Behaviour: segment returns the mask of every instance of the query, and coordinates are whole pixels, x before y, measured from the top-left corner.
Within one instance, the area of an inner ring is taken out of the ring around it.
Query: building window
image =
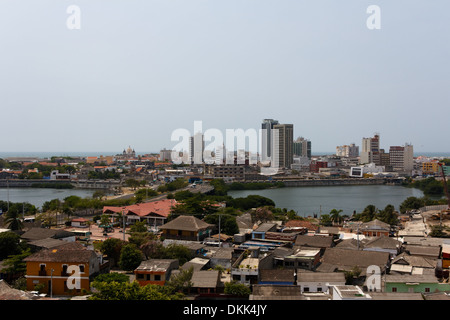
[[[79,264],[80,273],[84,273],[85,272],[85,268],[84,264],[80,265]]]
[[[322,287],[318,287],[317,290],[317,292],[322,292]]]
[[[161,275],[154,275],[154,280],[157,281],[161,281]]]
[[[428,293],[430,292],[430,288],[425,288],[425,292]]]
[[[309,292],[309,287],[304,287],[304,291],[303,289],[304,292]]]
[[[144,275],[139,273],[137,273],[136,278],[140,280],[144,279]]]
[[[397,292],[397,288],[396,287],[392,287],[392,292]]]

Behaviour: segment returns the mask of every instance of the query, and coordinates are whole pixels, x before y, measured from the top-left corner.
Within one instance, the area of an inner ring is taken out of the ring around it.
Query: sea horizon
[[[61,152],[57,151],[33,152],[21,151],[1,152],[0,150],[0,159],[15,158],[23,157],[24,158],[30,158],[49,159],[52,157],[79,157],[102,156],[113,156],[122,153],[117,151],[65,151]],[[444,158],[450,158],[450,152],[443,152],[415,151],[413,156],[416,157],[423,156],[433,158],[431,157]],[[313,152],[312,155],[313,156],[335,155],[335,152]],[[159,151],[146,151],[142,152],[136,151],[136,155],[153,154],[159,154]]]

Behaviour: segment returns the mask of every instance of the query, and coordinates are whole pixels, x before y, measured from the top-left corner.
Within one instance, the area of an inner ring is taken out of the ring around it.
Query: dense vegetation
[[[423,192],[425,196],[429,196],[436,197],[444,196],[444,185],[442,181],[437,180],[433,177],[427,177],[429,178],[418,180],[411,180],[413,179],[408,180],[405,184],[405,186],[419,189]],[[450,181],[447,181],[447,185],[449,190],[450,190]]]

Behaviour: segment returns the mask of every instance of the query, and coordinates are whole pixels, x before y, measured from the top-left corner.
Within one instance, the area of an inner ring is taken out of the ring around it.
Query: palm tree
[[[343,221],[343,217],[340,214],[343,210],[332,209],[330,212],[330,215],[333,225],[336,223],[339,224]]]
[[[5,225],[10,229],[15,231],[16,230],[22,230],[23,226],[23,222],[21,218],[21,214],[18,209],[17,206],[12,206],[6,214],[5,217]]]

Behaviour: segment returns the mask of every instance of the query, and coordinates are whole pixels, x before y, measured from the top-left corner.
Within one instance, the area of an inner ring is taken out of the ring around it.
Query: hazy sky
[[[381,148],[412,142],[416,151],[450,151],[448,136],[450,108],[450,0],[308,0],[123,0],[117,1],[83,0],[61,1],[1,0],[0,5],[0,106],[1,126],[0,151],[115,151],[120,152],[130,144],[139,154],[172,147],[177,143],[170,140],[171,132],[181,127],[192,131],[194,120],[203,121],[203,129],[259,129],[264,117],[294,124],[294,135],[311,139],[313,151],[334,151],[336,146],[351,143],[361,144],[361,139],[380,132]],[[369,30],[365,21],[372,15],[365,11],[371,5],[379,5],[381,30]],[[66,23],[72,15],[66,11],[71,4],[80,8],[80,29],[69,30]]]

